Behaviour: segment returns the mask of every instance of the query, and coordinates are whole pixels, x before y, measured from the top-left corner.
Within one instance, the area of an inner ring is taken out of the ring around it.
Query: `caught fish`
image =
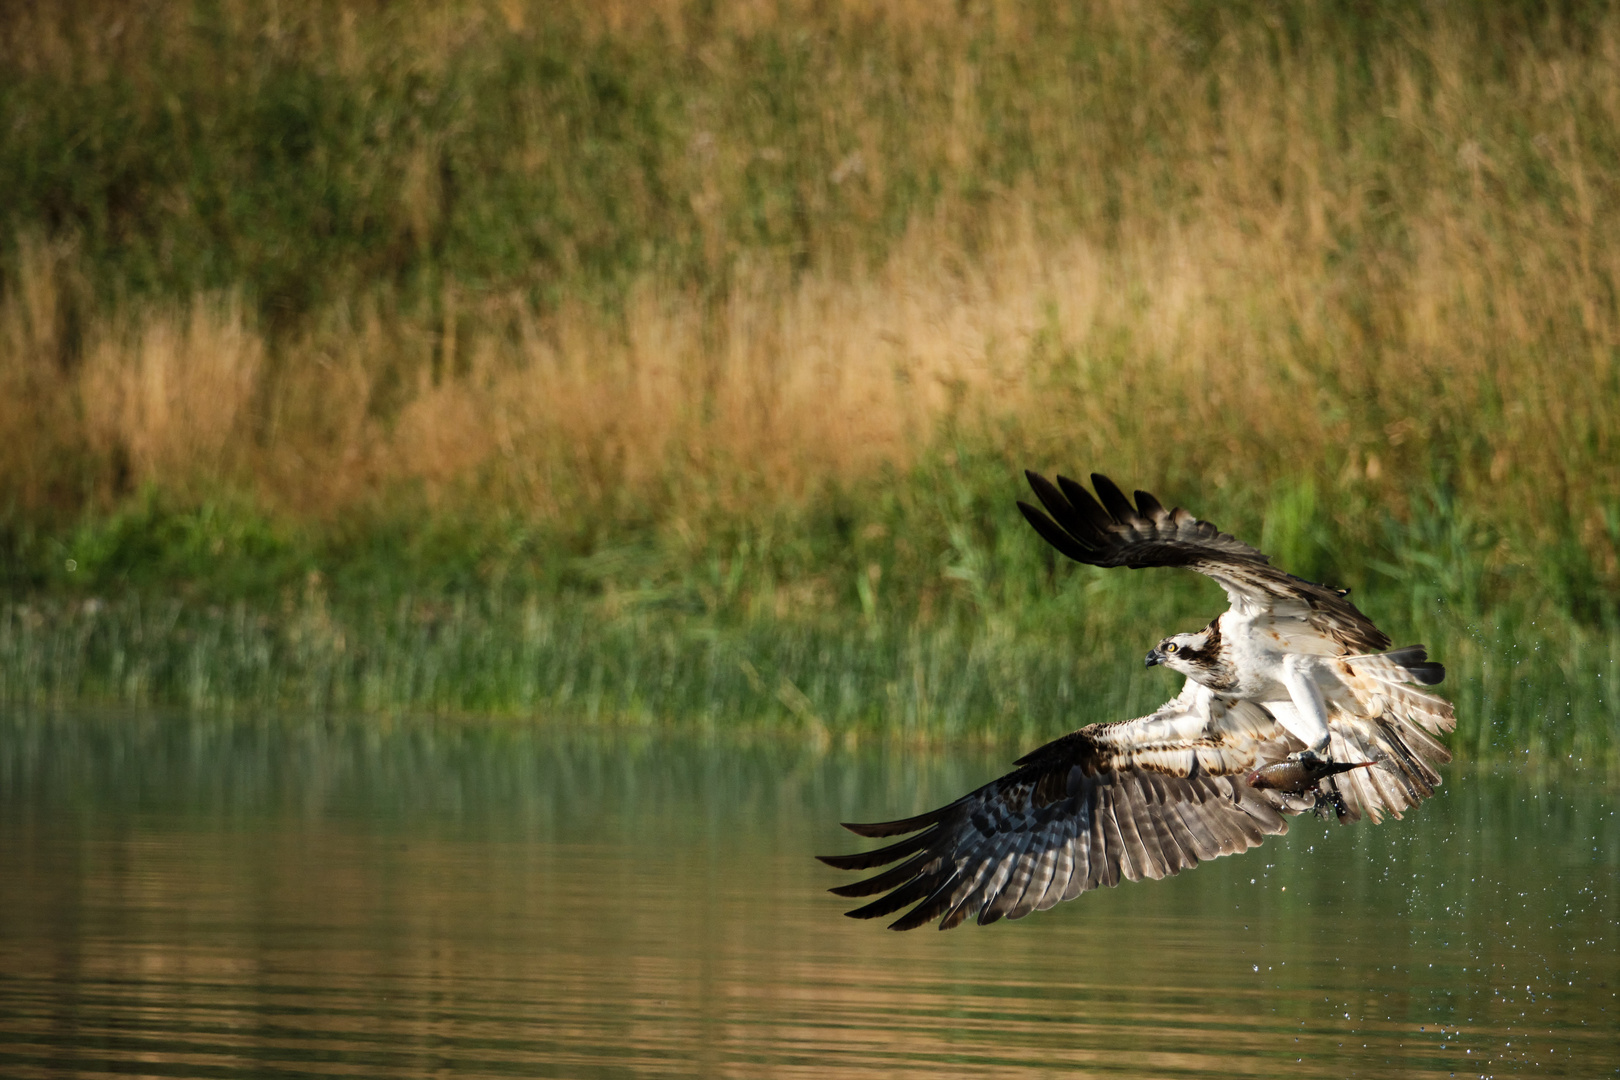
[[[1264,766],[1249,775],[1246,780],[1251,787],[1275,790],[1288,794],[1303,794],[1314,787],[1323,779],[1345,772],[1374,765],[1377,762],[1343,763],[1311,757],[1297,760],[1287,760]]]

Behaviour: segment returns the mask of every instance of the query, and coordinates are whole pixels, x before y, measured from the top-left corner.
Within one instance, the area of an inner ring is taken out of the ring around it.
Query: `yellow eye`
[[[1164,647],[1164,651],[1168,654],[1173,654],[1179,651],[1179,646],[1175,643],[1169,643]]]

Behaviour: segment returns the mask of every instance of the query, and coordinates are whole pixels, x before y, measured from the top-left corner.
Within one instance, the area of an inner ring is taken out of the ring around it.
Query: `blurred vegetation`
[[[1137,668],[1146,644],[1219,609],[1213,585],[1061,565],[1017,517],[1023,468],[1114,475],[1259,543],[1292,572],[1342,585],[1399,640],[1424,640],[1452,667],[1466,753],[1619,756],[1620,699],[1605,694],[1620,644],[1620,18],[1609,4],[1160,4],[561,4],[73,3],[10,9],[0,25],[0,696],[396,710],[547,711],[855,732],[1021,739],[1155,704],[1171,687]]]

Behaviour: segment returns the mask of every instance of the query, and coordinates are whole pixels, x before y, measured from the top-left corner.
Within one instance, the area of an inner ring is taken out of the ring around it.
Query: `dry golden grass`
[[[245,326],[241,304],[235,300],[215,301],[199,298],[187,312],[147,312],[130,329],[108,328],[98,335],[83,363],[78,383],[85,438],[92,455],[105,460],[125,460],[134,480],[149,483],[176,479],[183,483],[216,481],[229,477],[234,463],[253,439],[250,406],[262,376],[264,343]]]
[[[1421,246],[1413,271],[1368,299],[1373,326],[1347,309],[1342,285],[1286,231],[1256,236],[1216,218],[1104,250],[1079,238],[1041,235],[1028,207],[1012,207],[988,244],[970,256],[918,226],[881,270],[851,277],[750,271],[717,309],[645,281],[618,324],[578,306],[545,317],[499,298],[468,304],[441,329],[364,311],[288,343],[273,378],[265,374],[266,347],[234,302],[201,298],[188,309],[92,319],[82,363],[67,374],[53,361],[53,308],[64,264],[39,260],[3,309],[9,431],[50,426],[1,449],[11,476],[39,473],[40,440],[84,448],[104,492],[130,480],[184,488],[243,483],[285,510],[326,517],[401,482],[417,483],[436,501],[495,490],[538,517],[668,491],[799,500],[827,481],[852,482],[886,464],[906,466],[948,419],[982,433],[1014,419],[1026,445],[1152,477],[1180,457],[1224,487],[1223,470],[1331,469],[1343,479],[1398,486],[1424,469],[1434,440],[1476,447],[1460,473],[1505,512],[1615,489],[1614,306],[1604,293],[1619,268],[1550,258],[1526,274],[1526,255],[1446,218],[1414,227]]]

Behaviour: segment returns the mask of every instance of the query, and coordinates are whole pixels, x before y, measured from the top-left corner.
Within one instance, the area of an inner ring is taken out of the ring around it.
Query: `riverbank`
[[[712,6],[402,5],[364,16],[345,6],[159,3],[113,17],[89,0],[16,15],[0,30],[1,188],[18,193],[0,212],[0,668],[5,698],[388,710],[545,711],[703,723],[1014,740],[1156,705],[1170,688],[1134,666],[1149,643],[1220,609],[1212,585],[1060,565],[1016,515],[1024,470],[1107,473],[1215,521],[1300,575],[1344,586],[1400,642],[1423,640],[1451,668],[1467,754],[1615,754],[1620,579],[1620,20],[1604,5],[1486,7],[1467,20],[1432,9],[1065,5],[1033,11]]]

